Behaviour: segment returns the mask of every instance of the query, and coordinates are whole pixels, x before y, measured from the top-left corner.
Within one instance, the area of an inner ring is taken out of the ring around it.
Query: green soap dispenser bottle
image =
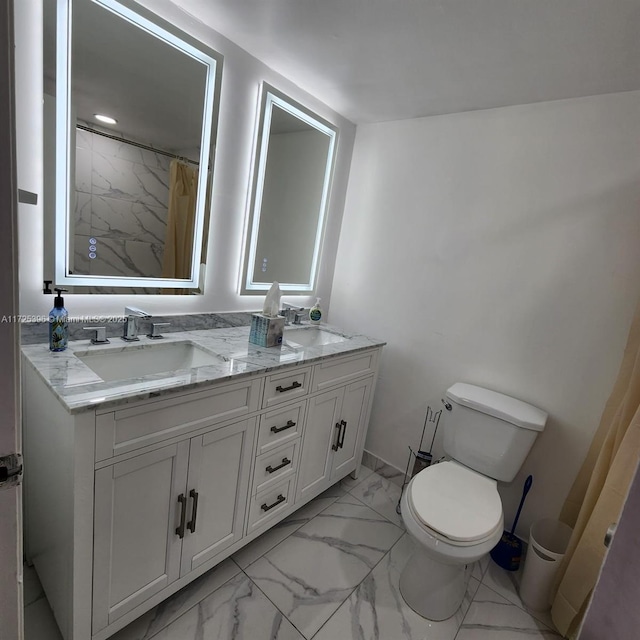
[[[310,309],[309,314],[310,321],[313,323],[320,323],[322,316],[322,311],[320,305],[321,298],[317,298],[314,306]]]
[[[65,289],[56,288],[57,295],[54,300],[54,306],[49,315],[49,347],[51,351],[58,352],[63,351],[67,348],[68,340],[68,313],[64,306],[64,300],[61,294]]]

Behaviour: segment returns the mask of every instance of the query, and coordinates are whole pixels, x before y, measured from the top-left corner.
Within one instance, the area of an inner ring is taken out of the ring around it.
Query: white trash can
[[[535,611],[545,611],[551,607],[550,592],[557,571],[567,549],[573,529],[566,524],[554,519],[543,519],[533,524],[530,531],[530,536],[519,593],[522,600],[525,605]]]

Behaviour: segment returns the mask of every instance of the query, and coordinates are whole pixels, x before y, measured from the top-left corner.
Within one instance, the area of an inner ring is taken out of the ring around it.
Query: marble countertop
[[[309,346],[298,345],[287,338],[287,331],[301,327],[285,327],[283,346],[266,348],[249,343],[249,326],[244,327],[174,332],[166,334],[162,340],[152,340],[142,335],[138,342],[128,344],[119,339],[112,339],[108,345],[92,345],[88,339],[69,342],[68,348],[62,352],[51,352],[46,344],[27,345],[22,347],[24,359],[48,385],[70,414],[98,408],[110,408],[131,400],[139,400],[158,396],[171,391],[192,389],[215,382],[234,380],[275,370],[283,367],[309,364],[325,358],[344,355],[386,344],[359,334],[346,334],[336,327],[323,324],[319,328],[346,338],[341,341],[323,345]],[[189,369],[170,371],[137,377],[125,378],[113,381],[105,381],[78,357],[95,353],[126,351],[148,348],[180,342],[189,342],[206,351],[219,356],[219,362]],[[302,325],[312,332],[316,326]]]

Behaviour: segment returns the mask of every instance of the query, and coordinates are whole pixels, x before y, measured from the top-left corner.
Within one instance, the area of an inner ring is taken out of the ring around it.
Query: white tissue
[[[266,296],[263,311],[263,315],[270,318],[274,318],[278,316],[280,308],[280,303],[281,293],[278,282],[274,282]]]

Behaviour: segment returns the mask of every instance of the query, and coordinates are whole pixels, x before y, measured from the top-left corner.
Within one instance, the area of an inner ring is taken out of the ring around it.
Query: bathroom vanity
[[[65,640],[103,640],[214,566],[349,473],[357,474],[365,440],[382,343],[362,336],[346,336],[331,328],[298,330],[297,342],[286,338],[282,348],[265,349],[248,344],[248,326],[229,329],[171,333],[162,342],[144,339],[132,346],[113,339],[111,345],[91,347],[87,341],[72,343],[67,351],[54,354],[45,345],[23,346],[23,394],[24,400],[26,553],[36,568]],[[211,357],[187,361],[182,369],[156,372],[164,356],[177,360],[175,354],[197,350]],[[118,364],[123,356],[131,360],[118,375]],[[152,351],[156,359],[145,374],[144,368]],[[104,378],[95,373],[106,363]],[[134,370],[142,362],[142,375]]]

